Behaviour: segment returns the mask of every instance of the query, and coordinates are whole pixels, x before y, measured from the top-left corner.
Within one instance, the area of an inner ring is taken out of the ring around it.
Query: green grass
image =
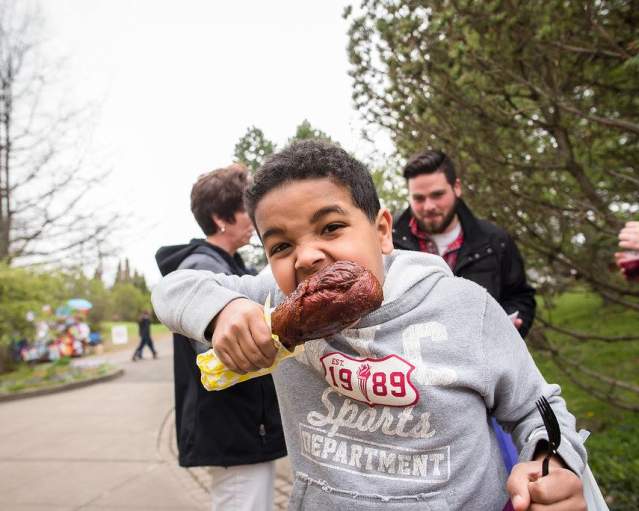
[[[639,413],[620,409],[580,388],[546,355],[534,352],[535,360],[548,381],[559,383],[570,410],[576,416],[578,428],[589,429],[592,433],[586,444],[589,454],[589,464],[609,503],[611,511],[627,511],[639,509],[639,497],[636,492],[639,487]],[[556,307],[550,312],[541,308],[539,314],[546,319],[551,318],[554,324],[570,330],[599,333],[605,335],[626,335],[639,333],[639,313],[612,305],[604,306],[596,295],[583,292],[571,292],[563,295],[556,301]],[[639,341],[625,341],[610,343],[599,341],[580,342],[558,333],[550,333],[549,338],[569,357],[612,378],[639,385]],[[622,396],[639,404],[636,396],[611,388],[607,390],[617,396]]]
[[[62,358],[55,362],[32,365],[21,363],[16,370],[0,375],[0,395],[13,394],[19,392],[59,386],[73,382],[83,381],[106,375],[114,369],[112,365],[104,363],[95,366],[83,367],[75,367],[69,358]]]

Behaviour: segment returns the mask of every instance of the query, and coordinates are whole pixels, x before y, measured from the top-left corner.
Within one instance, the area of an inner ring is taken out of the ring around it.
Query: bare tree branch
[[[104,180],[104,175],[86,177],[87,167],[82,150],[82,140],[88,133],[83,124],[84,117],[91,112],[88,106],[70,108],[62,104],[66,96],[55,79],[61,65],[52,66],[41,57],[39,36],[42,22],[38,11],[30,11],[16,1],[8,0],[0,4],[0,259],[15,264],[21,264],[21,259],[37,262],[37,257],[52,261],[58,259],[58,255],[73,256],[73,251],[97,246],[116,227],[113,223],[122,219],[119,215],[96,214],[95,209],[84,203],[88,191]]]
[[[603,336],[591,333],[578,332],[557,326],[551,322],[547,321],[542,317],[538,316],[536,320],[549,329],[563,334],[568,335],[574,339],[585,341],[595,340],[612,343],[624,341],[634,341],[639,340],[639,335],[635,336]]]

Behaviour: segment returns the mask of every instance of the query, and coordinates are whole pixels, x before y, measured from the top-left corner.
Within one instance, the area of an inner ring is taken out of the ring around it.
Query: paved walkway
[[[0,509],[13,511],[146,510],[166,510],[201,511],[210,510],[207,489],[211,478],[205,469],[182,469],[177,465],[174,428],[171,342],[167,338],[155,343],[160,357],[156,360],[146,359],[135,364],[130,361],[130,350],[100,356],[125,368],[125,376],[112,381],[52,395],[0,403]],[[290,488],[290,469],[285,459],[278,462],[278,475],[276,483],[276,510],[285,510]]]

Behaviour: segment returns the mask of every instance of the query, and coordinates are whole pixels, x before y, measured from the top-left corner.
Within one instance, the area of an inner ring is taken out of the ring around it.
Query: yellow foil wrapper
[[[213,349],[207,351],[198,355],[196,359],[196,363],[201,373],[201,383],[207,391],[216,391],[223,390],[235,384],[268,374],[270,374],[281,361],[294,355],[300,349],[304,347],[299,345],[293,354],[280,343],[277,335],[271,334],[275,345],[278,349],[275,360],[272,366],[268,368],[264,368],[257,371],[244,374],[239,374],[227,369],[217,357]],[[271,298],[269,294],[264,305],[264,317],[270,328],[271,322],[270,314],[271,310],[270,305]]]

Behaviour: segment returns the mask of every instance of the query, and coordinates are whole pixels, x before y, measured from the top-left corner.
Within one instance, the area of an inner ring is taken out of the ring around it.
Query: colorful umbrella
[[[72,314],[72,309],[66,305],[63,306],[59,307],[55,310],[55,315],[59,317],[66,317]]]
[[[75,298],[67,301],[67,306],[74,310],[88,310],[92,308],[92,304],[88,300],[79,298]]]

